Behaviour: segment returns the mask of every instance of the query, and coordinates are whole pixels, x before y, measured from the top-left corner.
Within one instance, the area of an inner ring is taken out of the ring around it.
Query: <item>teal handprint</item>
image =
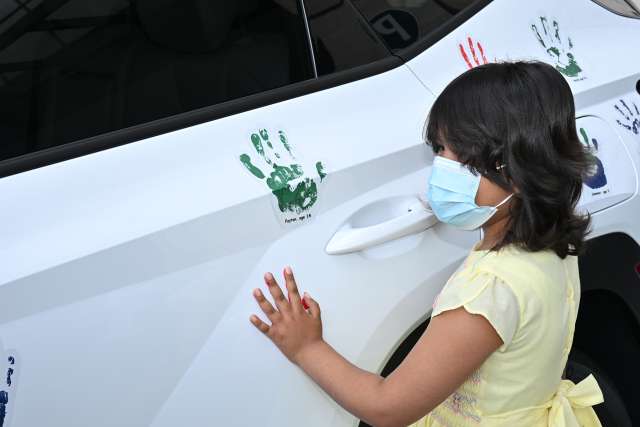
[[[573,42],[569,36],[564,43],[560,35],[558,22],[554,19],[550,27],[546,17],[540,16],[540,30],[535,23],[530,26],[538,41],[552,59],[557,70],[569,77],[576,78],[581,74],[582,70],[571,51],[573,48]]]
[[[265,182],[277,199],[279,210],[284,213],[292,213],[299,214],[308,210],[314,205],[318,197],[318,188],[314,179],[304,175],[303,167],[298,163],[284,131],[278,131],[278,139],[285,151],[279,152],[274,146],[266,129],[262,129],[255,133],[251,133],[250,141],[270,176],[266,176],[262,169],[254,164],[249,154],[244,153],[239,156],[240,161],[255,177],[262,180],[266,178]],[[321,182],[326,175],[324,171],[324,167],[321,162],[315,162],[316,171]]]

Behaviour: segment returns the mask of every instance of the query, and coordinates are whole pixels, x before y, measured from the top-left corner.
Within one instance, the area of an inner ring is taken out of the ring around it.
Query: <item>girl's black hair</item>
[[[593,157],[580,141],[576,132],[574,99],[569,86],[562,75],[552,66],[538,61],[517,61],[486,64],[470,69],[453,80],[436,99],[429,114],[426,126],[426,141],[437,154],[445,145],[474,173],[479,173],[508,192],[515,192],[510,208],[510,218],[504,238],[492,249],[497,250],[512,243],[531,251],[551,249],[561,258],[581,253],[590,222],[590,216],[577,215],[575,208],[581,194],[583,180],[592,172]]]

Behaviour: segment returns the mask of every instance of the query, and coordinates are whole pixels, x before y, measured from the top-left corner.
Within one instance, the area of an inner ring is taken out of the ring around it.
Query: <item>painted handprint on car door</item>
[[[637,135],[640,133],[640,111],[634,101],[626,102],[622,98],[614,106],[615,110],[620,114],[616,120],[617,124]]]
[[[468,36],[465,42],[458,44],[460,53],[468,68],[470,69],[483,64],[487,64],[489,62],[485,56],[484,49],[482,45],[479,41],[474,44],[474,40],[469,36]]]
[[[586,146],[594,157],[594,166],[588,178],[583,182],[591,191],[591,196],[597,196],[605,194],[609,192],[608,182],[604,166],[598,155],[599,144],[596,138],[592,138],[590,139],[585,128],[581,127],[580,126],[579,131],[582,143]]]
[[[557,70],[574,81],[579,81],[586,78],[573,53],[574,44],[570,37],[563,37],[560,33],[559,24],[556,19],[552,19],[550,24],[546,16],[540,16],[538,21],[532,24],[531,28],[540,45],[545,51],[551,60]]]
[[[16,356],[14,351],[9,351],[5,352],[0,340],[0,358],[1,356],[0,364],[2,371],[2,376],[0,384],[0,427],[8,427],[11,425],[11,421],[13,414],[13,410],[15,407],[16,381],[17,365]]]
[[[315,161],[312,174],[305,172],[303,164],[296,156],[285,132],[281,129],[276,132],[277,142],[272,142],[272,135],[266,128],[250,134],[251,146],[255,152],[252,156],[246,153],[242,153],[239,158],[244,167],[255,177],[263,181],[272,192],[277,202],[277,209],[284,224],[303,222],[312,217],[311,208],[317,203],[319,195],[319,185],[326,176],[324,166],[321,161]]]

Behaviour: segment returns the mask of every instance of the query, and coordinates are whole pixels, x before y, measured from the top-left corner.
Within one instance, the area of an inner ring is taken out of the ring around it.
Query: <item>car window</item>
[[[304,22],[295,2],[292,8],[285,1],[257,0],[70,0],[17,0],[1,2],[0,10],[0,160],[7,159],[235,99],[314,77]]]
[[[640,0],[629,0],[628,2],[625,0],[594,0],[594,2],[611,11],[615,13],[623,16],[639,18],[640,16]]]
[[[305,0],[304,3],[308,20],[317,71],[320,76],[370,63],[391,55],[389,51],[350,2],[345,0]]]
[[[360,10],[380,37],[393,52],[409,47],[422,38],[428,35],[475,2],[475,0],[353,0],[354,5]]]

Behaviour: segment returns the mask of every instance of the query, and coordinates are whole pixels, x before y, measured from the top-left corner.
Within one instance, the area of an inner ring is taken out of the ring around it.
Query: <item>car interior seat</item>
[[[87,31],[84,35],[23,72],[21,76],[0,88],[0,96],[13,104],[12,113],[2,116],[0,127],[4,141],[0,145],[0,159],[50,147],[223,102],[281,86],[308,76],[310,71],[306,66],[305,34],[299,18],[270,1],[250,0],[132,0],[121,14],[123,19],[115,19]]]
[[[136,0],[136,10],[145,36],[131,45],[124,66],[125,99],[123,113],[123,125],[127,126],[219,103],[270,88],[285,85],[289,79],[288,47],[286,38],[281,33],[267,33],[248,27],[246,20],[232,32],[232,24],[243,1],[207,0]],[[246,7],[244,12],[250,15],[253,9]]]

